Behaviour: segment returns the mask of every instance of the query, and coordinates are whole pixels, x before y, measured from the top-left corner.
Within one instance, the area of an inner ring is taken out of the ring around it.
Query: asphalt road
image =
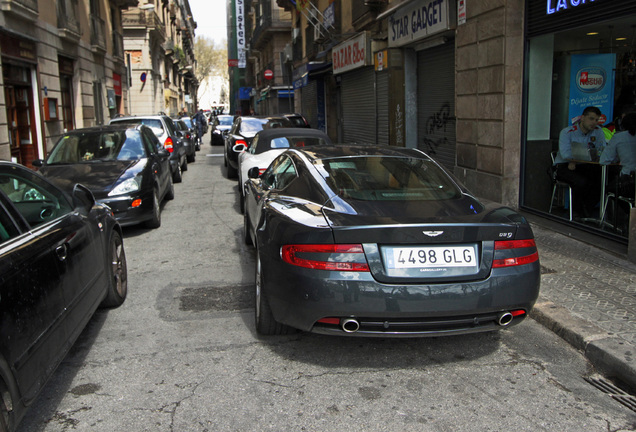
[[[344,338],[306,334],[261,338],[254,333],[253,294],[254,252],[242,242],[242,217],[238,209],[236,181],[226,179],[221,147],[209,147],[209,137],[184,176],[183,183],[175,185],[176,198],[164,205],[161,228],[154,230],[127,228],[124,239],[128,261],[129,293],[126,303],[118,309],[98,312],[35,403],[18,431],[501,431],[615,431],[636,429],[636,414],[585,381],[586,377],[601,379],[578,351],[532,320],[501,332],[457,337],[407,340]]]

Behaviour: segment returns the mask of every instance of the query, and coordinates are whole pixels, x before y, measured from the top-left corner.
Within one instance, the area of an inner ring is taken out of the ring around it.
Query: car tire
[[[119,306],[125,301],[127,294],[127,266],[122,237],[117,231],[113,231],[110,237],[108,254],[107,271],[109,280],[106,297],[101,304],[102,307],[115,307]]]
[[[266,297],[262,291],[263,284],[260,255],[257,247],[256,260],[255,296],[255,323],[256,331],[262,335],[281,335],[291,333],[291,328],[275,321],[274,317]]]
[[[157,190],[155,189],[153,194],[153,198],[152,217],[150,220],[146,221],[146,227],[154,229],[161,226],[161,212],[160,203]]]
[[[173,200],[175,196],[174,183],[172,179],[173,178],[169,178],[169,184],[167,190],[165,194],[165,200]]]
[[[188,155],[187,158],[187,162],[190,163],[194,163],[196,158],[196,153],[191,154],[193,155]]]
[[[176,170],[173,175],[173,181],[174,183],[178,183],[182,182],[182,172],[181,165],[178,165]]]
[[[244,219],[243,235],[244,233],[244,241],[246,245],[250,246],[252,245],[252,241],[249,229],[250,225],[249,221],[249,217],[245,211],[243,219]]]
[[[188,170],[188,164],[187,155],[185,159],[184,157],[184,160],[181,166],[182,173]]]
[[[245,202],[243,193],[239,190],[239,205],[240,213],[243,214],[245,213]]]

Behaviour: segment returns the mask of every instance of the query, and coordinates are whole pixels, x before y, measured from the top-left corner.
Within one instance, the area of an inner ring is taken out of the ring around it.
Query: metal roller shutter
[[[454,44],[450,44],[418,52],[417,76],[418,124],[418,147],[434,158],[452,172],[456,164],[456,141],[455,98]]]
[[[377,143],[380,145],[390,145],[389,138],[390,131],[389,122],[389,71],[384,71],[376,74],[376,79],[377,125]]]
[[[375,144],[376,140],[376,113],[374,73],[373,68],[367,67],[343,74],[342,77],[341,87],[343,120],[343,138],[345,143]]]

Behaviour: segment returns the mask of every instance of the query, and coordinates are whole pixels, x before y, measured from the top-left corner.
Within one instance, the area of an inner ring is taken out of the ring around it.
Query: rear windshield
[[[131,119],[119,120],[115,122],[118,124],[128,124],[133,125],[142,124],[150,127],[157,137],[161,137],[165,132],[162,122],[158,119],[151,119],[129,118]]]
[[[78,133],[74,133],[62,137],[52,151],[47,160],[47,164],[65,164],[88,163],[117,160],[132,160],[146,157],[139,131],[135,130],[127,130],[125,131]]]
[[[220,125],[222,125],[231,126],[233,122],[233,117],[231,116],[219,116],[218,119]]]
[[[402,157],[374,156],[358,156],[317,160],[315,164],[333,190],[344,198],[371,201],[411,201],[445,200],[461,197],[461,191],[449,176],[431,160]]]

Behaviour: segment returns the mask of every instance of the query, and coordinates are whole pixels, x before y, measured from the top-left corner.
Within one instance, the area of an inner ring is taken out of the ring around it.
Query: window
[[[263,184],[271,188],[278,189],[283,189],[289,185],[296,177],[296,169],[290,157],[284,156],[277,160],[267,172],[263,176]]]

